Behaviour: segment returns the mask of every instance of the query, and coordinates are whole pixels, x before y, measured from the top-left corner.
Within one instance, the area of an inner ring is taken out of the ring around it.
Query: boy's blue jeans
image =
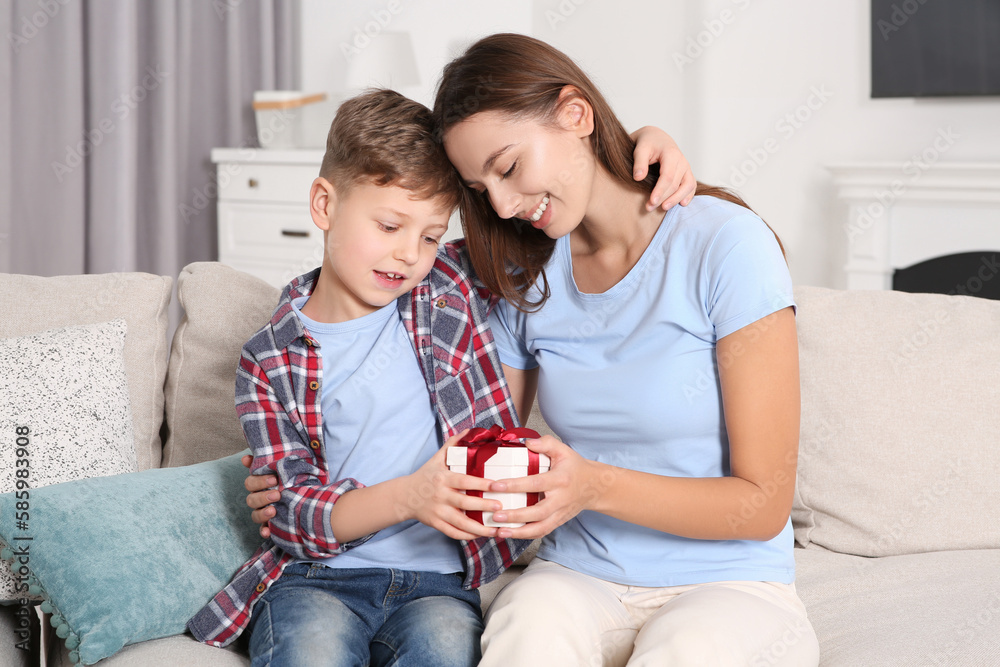
[[[461,588],[461,575],[374,568],[357,569],[330,568],[314,564],[297,563],[287,566],[281,576],[256,604],[249,626],[251,666],[294,667],[398,666],[475,667],[480,659],[480,639],[483,629],[478,591],[466,591]]]

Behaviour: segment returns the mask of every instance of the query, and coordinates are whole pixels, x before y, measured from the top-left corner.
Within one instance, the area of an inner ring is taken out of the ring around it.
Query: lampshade
[[[409,32],[384,31],[372,36],[370,43],[350,60],[347,67],[347,87],[352,91],[374,86],[398,89],[405,86],[420,85],[416,64],[416,58]]]

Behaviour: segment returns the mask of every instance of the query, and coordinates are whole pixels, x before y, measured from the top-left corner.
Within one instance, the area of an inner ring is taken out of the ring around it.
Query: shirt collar
[[[317,268],[292,280],[284,289],[270,323],[274,334],[275,344],[278,349],[285,349],[292,341],[305,335],[306,331],[301,321],[295,314],[291,304],[292,299],[310,295],[314,289],[320,273],[321,267]]]

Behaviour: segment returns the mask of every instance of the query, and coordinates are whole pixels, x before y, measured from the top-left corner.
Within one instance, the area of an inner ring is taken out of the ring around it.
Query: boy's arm
[[[481,478],[449,472],[445,463],[445,450],[459,440],[464,432],[456,435],[416,472],[368,487],[351,478],[321,485],[317,456],[309,450],[293,427],[284,408],[276,398],[270,383],[256,362],[241,362],[237,375],[237,411],[254,455],[250,470],[253,475],[277,474],[279,498],[273,503],[274,517],[270,519],[270,535],[277,545],[297,558],[316,558],[333,556],[363,543],[379,530],[414,518],[455,539],[470,539],[495,536],[496,530],[468,518],[463,510],[495,511],[501,508],[500,502],[464,495],[466,490],[488,490],[490,482]]]
[[[269,380],[254,357],[244,349],[237,371],[236,388],[236,408],[245,436],[253,454],[251,473],[255,475],[273,474],[277,478],[279,498],[274,504],[275,515],[270,520],[270,536],[277,545],[296,558],[321,558],[338,554],[367,540],[371,534],[344,543],[335,536],[330,519],[331,510],[342,495],[363,485],[355,480],[346,479],[327,484],[320,482],[326,476],[320,468],[320,460],[293,425],[285,407],[278,399]]]
[[[496,511],[502,508],[501,502],[466,495],[464,491],[473,489],[483,491],[489,488],[492,480],[450,472],[446,464],[446,449],[458,443],[468,431],[467,429],[451,437],[422,467],[413,473],[355,490],[344,495],[331,511],[331,519],[336,533],[344,540],[351,540],[407,520],[416,520],[441,532],[454,539],[471,540],[481,537],[494,537],[496,528],[487,527],[471,519],[465,514],[465,510]]]

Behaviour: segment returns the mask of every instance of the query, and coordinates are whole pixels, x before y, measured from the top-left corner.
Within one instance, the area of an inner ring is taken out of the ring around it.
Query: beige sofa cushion
[[[199,642],[189,635],[183,634],[144,642],[127,646],[112,656],[96,663],[101,667],[248,667],[251,663],[241,640],[224,649],[213,647]],[[51,667],[79,667],[79,663],[72,663],[63,642],[57,642],[50,651],[47,664]]]
[[[820,642],[821,666],[848,666],[911,667],[919,665],[995,665],[1000,654],[1000,595],[997,585],[997,573],[1000,569],[1000,550],[951,551],[877,558],[867,558],[814,549],[796,549],[796,587]]]
[[[523,426],[533,429],[541,435],[551,435],[558,438],[542,417],[540,408],[536,397],[527,421]]]
[[[802,419],[797,486],[792,514],[796,540],[806,546],[813,544],[838,552],[866,556],[885,556],[938,550],[1000,548],[1000,523],[996,520],[1000,497],[996,474],[1000,467],[1000,409],[1000,302],[970,297],[878,291],[854,292],[802,287],[796,289],[802,392]]]
[[[124,358],[133,423],[137,465],[140,470],[159,467],[162,449],[159,435],[163,413],[163,388],[167,365],[167,310],[173,279],[144,273],[113,273],[103,274],[45,277],[0,273],[0,294],[2,298],[2,316],[0,320],[0,337],[24,336],[63,326],[98,323],[123,318],[127,324]]]
[[[235,386],[236,370],[243,345],[256,331],[268,322],[278,302],[281,291],[257,278],[217,262],[197,262],[184,267],[178,279],[178,297],[185,312],[173,338],[166,387],[166,436],[163,467],[179,466],[217,459],[238,452],[247,446],[235,410]]]
[[[38,649],[40,633],[39,622],[34,609],[30,607],[8,606],[0,606],[0,665],[7,667],[28,667],[39,662],[32,659]],[[17,647],[19,643],[30,647],[27,651]],[[26,634],[18,635],[19,631]]]

